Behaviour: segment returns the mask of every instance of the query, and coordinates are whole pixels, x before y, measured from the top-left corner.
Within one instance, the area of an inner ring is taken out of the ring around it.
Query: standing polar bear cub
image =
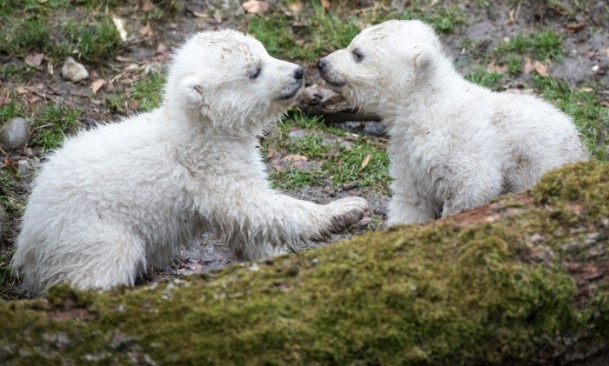
[[[495,93],[467,81],[455,71],[438,38],[431,27],[419,21],[388,21],[363,30],[346,49],[337,51],[317,62],[321,74],[328,84],[356,106],[380,116],[388,128],[393,197],[389,205],[389,224],[408,223],[421,223],[486,203],[493,197],[501,193],[522,191],[533,185],[544,172],[565,163],[587,159],[588,155],[570,118],[540,99],[529,95],[509,93]]]
[[[365,200],[355,197],[344,198],[324,205],[298,200],[278,193],[270,188],[255,137],[285,113],[303,84],[303,69],[297,65],[270,57],[262,45],[252,37],[228,30],[195,34],[177,51],[169,71],[162,104],[157,110],[78,134],[50,156],[36,180],[22,222],[22,229],[17,239],[13,265],[31,292],[38,293],[59,282],[67,282],[78,288],[106,289],[119,284],[131,285],[147,268],[167,265],[181,245],[188,245],[206,229],[214,230],[236,257],[243,259],[263,258],[272,255],[280,246],[308,239],[317,239],[355,224],[363,215],[367,205]]]

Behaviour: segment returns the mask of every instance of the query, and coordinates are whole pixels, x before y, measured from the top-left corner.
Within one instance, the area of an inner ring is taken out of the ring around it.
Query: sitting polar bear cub
[[[17,239],[13,265],[33,294],[43,292],[54,283],[67,282],[78,288],[106,289],[119,284],[132,285],[139,274],[145,273],[147,268],[167,266],[181,245],[188,245],[206,229],[214,230],[239,259],[267,258],[283,245],[309,239],[317,239],[357,223],[367,207],[365,199],[354,197],[344,198],[325,205],[298,200],[275,192],[270,188],[255,137],[284,114],[303,85],[303,69],[297,65],[270,57],[261,43],[236,31],[227,31],[197,33],[177,51],[169,71],[162,104],[157,110],[78,134],[50,156],[36,180],[23,219],[21,233]]]
[[[444,54],[441,43],[431,27],[419,21],[389,21],[363,30],[346,49],[337,51],[317,62],[321,74],[330,86],[356,106],[380,116],[387,127],[391,138],[388,150],[390,154],[393,198],[389,205],[389,224],[408,223],[421,223],[486,203],[494,196],[502,193],[522,191],[533,185],[545,171],[568,162],[586,160],[588,155],[571,120],[551,105],[533,96],[510,93],[495,93],[467,81],[455,71],[449,58]]]

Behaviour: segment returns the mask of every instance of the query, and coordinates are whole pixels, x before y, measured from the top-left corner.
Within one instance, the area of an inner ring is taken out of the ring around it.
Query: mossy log
[[[141,364],[156,365],[183,364],[204,365],[304,364],[511,365],[609,365],[609,164],[581,163],[548,173],[534,189],[524,194],[504,196],[486,206],[423,226],[397,227],[319,249],[225,269],[210,275],[198,275],[133,289],[122,289],[107,293],[79,292],[63,287],[53,289],[45,298],[0,303],[0,361],[23,365],[62,364]]]

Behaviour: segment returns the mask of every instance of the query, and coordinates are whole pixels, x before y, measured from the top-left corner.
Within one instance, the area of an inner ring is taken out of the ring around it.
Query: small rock
[[[89,74],[85,67],[81,64],[75,61],[72,57],[68,57],[65,62],[63,66],[61,71],[64,78],[68,80],[73,82],[77,82],[86,79],[89,75]]]
[[[26,144],[29,138],[30,130],[28,121],[21,117],[17,117],[10,120],[6,123],[0,128],[0,143],[4,148],[11,149],[18,149],[23,148]]]
[[[306,137],[306,133],[305,131],[301,129],[296,129],[298,130],[291,131],[289,134],[289,136],[292,141],[299,140],[300,140]]]
[[[30,165],[28,161],[26,160],[19,160],[17,164],[17,168],[19,175],[24,176],[30,171]]]

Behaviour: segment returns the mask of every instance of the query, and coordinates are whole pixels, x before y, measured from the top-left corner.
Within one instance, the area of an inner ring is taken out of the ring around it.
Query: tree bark
[[[78,292],[65,287],[53,289],[45,298],[0,303],[0,361],[23,365],[48,364],[282,364],[577,365],[609,365],[609,165],[590,162],[570,166],[548,173],[531,192],[501,197],[488,205],[425,225],[394,227],[327,247],[233,267],[211,274],[187,277],[133,289],[121,289],[106,293]]]

